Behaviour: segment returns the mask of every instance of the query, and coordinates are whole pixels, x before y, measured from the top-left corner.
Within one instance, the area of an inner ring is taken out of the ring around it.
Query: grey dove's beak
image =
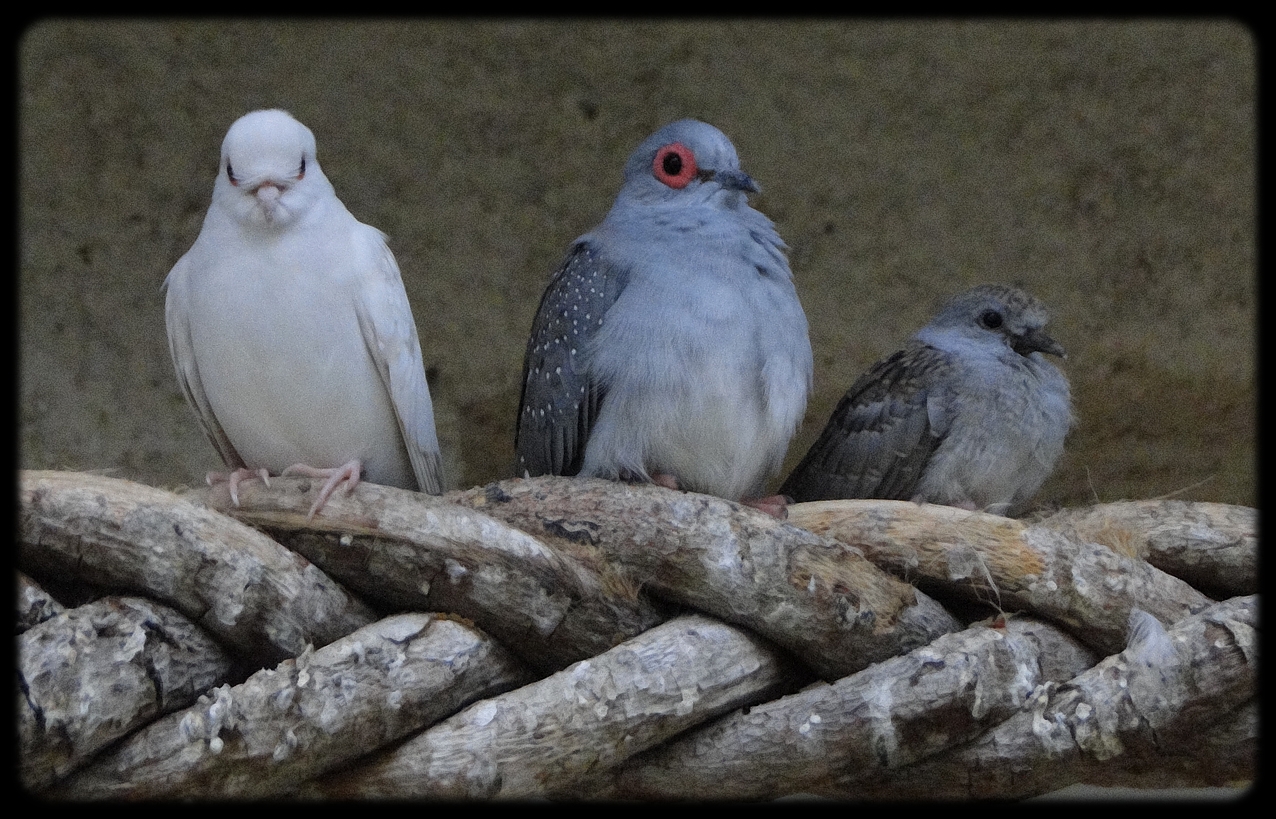
[[[726,189],[757,193],[761,190],[760,185],[746,173],[736,170],[723,170],[714,172],[713,179]]]

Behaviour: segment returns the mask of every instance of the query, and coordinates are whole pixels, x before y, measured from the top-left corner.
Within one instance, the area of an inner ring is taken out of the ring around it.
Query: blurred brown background
[[[812,327],[816,390],[787,464],[797,463],[854,377],[923,324],[940,298],[982,281],[1018,282],[1053,306],[1079,418],[1063,462],[1038,499],[1060,505],[1163,496],[1256,505],[1256,47],[1249,31],[1236,23],[1193,20],[1087,22],[937,21],[724,22],[697,19],[662,22],[409,21],[42,21],[19,41],[20,467],[98,469],[164,487],[195,483],[220,463],[180,396],[167,351],[160,283],[196,236],[209,201],[221,138],[235,118],[258,107],[284,107],[315,131],[324,168],[352,213],[389,234],[418,322],[452,488],[511,476],[513,427],[525,339],[543,287],[571,240],[601,220],[616,194],[625,157],[654,128],[684,115],[706,119],[733,137],[745,169],[765,186],[752,202],[778,223]]]

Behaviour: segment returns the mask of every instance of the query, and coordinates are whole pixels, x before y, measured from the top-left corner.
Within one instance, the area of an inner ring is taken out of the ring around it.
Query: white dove
[[[782,497],[758,498],[767,479],[778,469],[803,413],[811,386],[812,356],[806,319],[794,287],[784,245],[769,218],[749,206],[746,196],[759,186],[741,170],[735,148],[721,130],[689,118],[668,124],[643,141],[630,156],[615,204],[600,225],[575,241],[542,298],[527,346],[516,439],[517,469],[522,475],[572,474],[646,481],[746,502],[779,517],[784,513]]]
[[[909,499],[1005,514],[1020,512],[1053,470],[1073,421],[1067,377],[1043,355],[1064,356],[1064,349],[1043,330],[1049,315],[1041,301],[1015,287],[985,284],[955,296],[904,348],[874,364],[844,395],[818,439],[779,490],[797,501],[849,498]]]
[[[437,494],[442,491],[441,460],[419,340],[397,264],[380,231],[355,219],[338,198],[318,162],[314,134],[284,110],[259,110],[237,119],[225,136],[211,203],[198,238],[167,276],[166,324],[177,379],[205,434],[232,472],[209,474],[209,483],[227,479],[234,503],[241,480],[273,474],[303,474],[326,480],[309,513],[313,516],[343,481],[350,492],[362,477],[371,482]]]

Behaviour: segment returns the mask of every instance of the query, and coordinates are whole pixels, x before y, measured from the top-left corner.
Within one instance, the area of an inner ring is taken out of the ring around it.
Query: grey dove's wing
[[[949,419],[931,415],[952,365],[949,355],[921,343],[913,343],[880,361],[860,377],[842,398],[820,436],[779,490],[797,502],[850,498],[911,499],[934,451],[940,445]]]
[[[607,262],[587,238],[576,241],[545,291],[534,320],[526,351],[515,445],[518,475],[576,475],[580,469],[588,440],[606,391],[591,371],[589,356],[590,343],[605,314],[622,292],[629,274]]]
[[[200,427],[227,467],[232,469],[243,468],[246,464],[228,438],[217,419],[204,389],[197,364],[190,332],[188,281],[190,263],[188,254],[180,258],[165,280],[166,300],[166,324],[171,357],[173,361],[178,382],[188,403],[195,411]]]
[[[415,323],[396,261],[381,232],[369,226],[360,226],[366,228],[365,247],[359,249],[371,256],[363,261],[369,268],[356,308],[360,329],[369,352],[391,401],[420,492],[437,495],[442,493],[441,455],[436,433],[431,399],[424,371],[423,358]]]

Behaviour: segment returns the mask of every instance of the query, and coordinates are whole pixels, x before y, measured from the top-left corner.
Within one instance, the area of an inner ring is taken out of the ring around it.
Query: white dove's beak
[[[282,185],[271,181],[267,181],[256,187],[253,192],[255,197],[263,204],[269,205],[277,202],[282,195],[284,188]]]

